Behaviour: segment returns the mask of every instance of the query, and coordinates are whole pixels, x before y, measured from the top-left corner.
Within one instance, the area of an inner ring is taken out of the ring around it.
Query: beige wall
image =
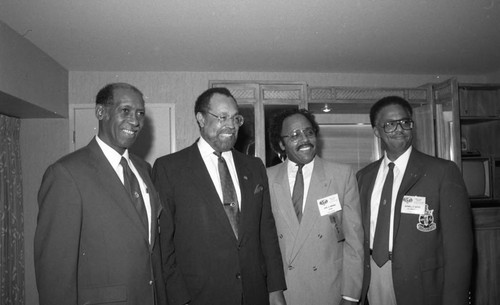
[[[69,75],[69,104],[76,104],[95,103],[95,95],[100,88],[109,82],[128,82],[138,87],[145,94],[146,102],[157,103],[174,103],[176,116],[176,145],[177,151],[189,145],[199,136],[193,113],[194,103],[198,95],[207,88],[209,80],[222,80],[303,81],[312,86],[357,86],[380,87],[416,87],[426,83],[443,81],[451,76],[427,75],[400,75],[366,74],[316,73],[279,73],[235,72],[81,72],[71,71]],[[485,81],[483,77],[471,76],[460,76],[459,81],[476,82]]]

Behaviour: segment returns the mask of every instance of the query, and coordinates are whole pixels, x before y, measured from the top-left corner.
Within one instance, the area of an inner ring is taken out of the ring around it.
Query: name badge
[[[333,194],[333,195],[319,199],[317,201],[318,206],[319,210],[321,216],[324,216],[329,215],[338,211],[342,210],[342,209],[338,195],[339,194]]]
[[[425,213],[425,205],[426,199],[425,197],[415,196],[404,196],[402,202],[402,204],[401,213],[412,214],[420,215]]]

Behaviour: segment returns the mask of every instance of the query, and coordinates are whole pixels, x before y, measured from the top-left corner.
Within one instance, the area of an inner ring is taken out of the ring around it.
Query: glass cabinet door
[[[267,167],[274,165],[282,161],[272,149],[269,142],[268,131],[269,125],[275,114],[291,107],[296,108],[306,108],[306,94],[307,92],[305,83],[287,82],[251,82],[229,81],[210,81],[210,87],[225,87],[229,89],[237,101],[240,114],[244,116],[244,123],[240,128],[237,141],[235,145],[235,149],[246,154],[260,157]]]

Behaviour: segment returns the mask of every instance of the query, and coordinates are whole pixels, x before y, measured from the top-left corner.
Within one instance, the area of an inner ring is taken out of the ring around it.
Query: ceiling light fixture
[[[323,112],[327,113],[331,111],[331,108],[329,108],[328,104],[325,103],[324,107],[322,109]]]

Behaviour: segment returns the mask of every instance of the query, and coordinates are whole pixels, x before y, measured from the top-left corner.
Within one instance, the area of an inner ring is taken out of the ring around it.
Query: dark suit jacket
[[[35,266],[40,305],[89,304],[126,304],[142,305],[167,304],[161,269],[161,256],[158,242],[157,219],[161,210],[160,200],[149,176],[147,163],[132,155],[131,160],[148,187],[152,210],[152,243],[148,243],[148,234],[142,225],[139,217],[122,183],[94,138],[88,146],[64,157],[48,168],[43,178],[38,198],[39,204],[38,224],[35,236]],[[158,302],[154,303],[156,294]]]
[[[435,304],[448,305],[468,304],[468,292],[470,284],[473,241],[470,206],[465,186],[459,169],[453,162],[428,156],[413,148],[409,160],[397,197],[395,208],[392,264],[394,288],[398,304],[411,305]],[[370,221],[370,200],[381,159],[360,170],[357,174],[365,233],[365,272],[363,284],[363,301],[365,301],[370,279],[370,259],[369,255]],[[402,202],[405,195],[425,197],[431,217],[401,213]]]
[[[241,189],[241,208],[239,232],[239,241],[235,237],[219,197],[204,163],[196,143],[179,152],[159,158],[153,168],[153,176],[165,209],[160,221],[162,250],[164,257],[164,267],[167,284],[167,291],[170,305],[184,304],[189,298],[192,305],[230,305],[241,304],[243,295],[245,305],[263,305],[269,302],[269,292],[285,289],[282,261],[277,236],[274,219],[271,210],[268,183],[265,169],[260,159],[233,151],[234,161]]]

